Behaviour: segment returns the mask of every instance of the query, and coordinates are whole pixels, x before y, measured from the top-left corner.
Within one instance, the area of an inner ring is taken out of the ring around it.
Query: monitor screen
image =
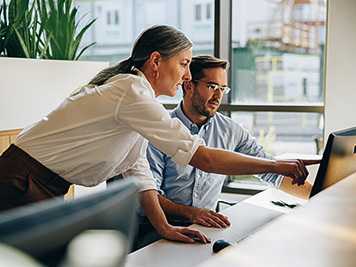
[[[86,230],[93,229],[111,229],[118,230],[123,233],[127,240],[126,255],[132,248],[134,238],[136,231],[136,209],[138,202],[138,193],[139,187],[136,179],[116,181],[115,184],[102,191],[66,202],[54,199],[46,200],[30,206],[25,206],[6,211],[0,213],[0,243],[4,243],[16,248],[30,255],[46,265],[56,265],[56,262],[61,260],[65,254],[66,245],[76,236]]]
[[[310,197],[312,197],[318,193],[322,190],[330,186],[349,175],[356,172],[356,127],[352,127],[344,130],[333,132],[329,135],[315,181],[311,192]]]

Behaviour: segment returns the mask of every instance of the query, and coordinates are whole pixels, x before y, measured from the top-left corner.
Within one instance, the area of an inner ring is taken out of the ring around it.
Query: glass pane
[[[317,148],[318,141],[323,135],[323,114],[317,113],[302,113],[280,112],[232,112],[232,118],[239,123],[250,132],[250,134],[256,138],[259,144],[263,145],[269,154],[276,156],[288,153],[297,154],[317,154],[322,152]],[[252,176],[232,176],[231,179],[237,181],[245,183],[248,182],[258,183],[259,179]]]
[[[232,22],[232,60],[231,64],[232,102],[237,103],[271,104],[288,103],[300,104],[299,103],[318,104],[323,103],[324,57],[326,6],[326,0],[316,1],[287,1],[277,0],[273,1],[255,0],[237,0],[232,2],[233,11]]]
[[[232,118],[239,123],[250,132],[250,134],[256,138],[261,145],[263,145],[269,154],[276,156],[287,153],[308,154],[317,154],[315,138],[323,137],[323,115],[319,113],[305,113],[283,112],[232,112]]]
[[[93,42],[97,43],[88,49],[79,60],[96,61],[108,61],[112,65],[130,56],[133,43],[139,34],[146,28],[155,24],[167,24],[183,31],[194,44],[193,49],[193,54],[208,54],[213,55],[214,33],[214,19],[213,0],[206,1],[176,0],[90,0],[75,0],[74,3],[79,9],[78,17],[85,15],[83,22],[86,23],[92,19],[97,18],[94,24],[85,34],[82,40],[81,48]],[[180,89],[175,97],[160,96],[157,100],[167,103],[178,103],[182,98],[182,93]]]
[[[129,57],[132,47],[134,41],[141,32],[146,28],[155,24],[167,24],[183,31],[194,44],[193,49],[193,54],[213,54],[214,26],[214,17],[206,15],[203,19],[202,14],[213,14],[213,0],[207,1],[173,0],[85,0],[75,0],[74,3],[79,9],[78,18],[85,15],[80,25],[83,25],[92,19],[96,18],[96,20],[91,28],[85,33],[80,47],[84,47],[93,42],[97,43],[88,49],[81,58],[81,60],[91,60],[108,61],[112,64]],[[199,11],[200,17],[199,21],[195,20],[197,11]]]
[[[200,21],[201,19],[201,5],[196,5],[195,8],[195,19],[196,21]]]

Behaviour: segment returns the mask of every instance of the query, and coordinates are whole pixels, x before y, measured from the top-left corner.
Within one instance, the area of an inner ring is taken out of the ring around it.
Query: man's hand
[[[196,237],[204,244],[212,242],[209,238],[199,231],[195,230],[185,227],[175,227],[171,225],[167,222],[166,217],[159,203],[157,195],[156,190],[148,190],[140,193],[140,198],[139,200],[142,208],[152,224],[160,235],[164,238],[170,240],[175,241],[179,241],[189,243],[193,243],[196,241],[192,238]]]
[[[166,226],[164,230],[159,232],[162,237],[168,240],[185,242],[186,243],[194,243],[195,241],[195,237],[200,240],[201,243],[206,244],[211,242],[211,239],[206,236],[202,233],[200,231],[191,229],[187,227],[177,227],[169,225]]]
[[[208,209],[202,209],[192,206],[182,204],[178,204],[160,195],[159,196],[159,200],[162,207],[166,214],[172,218],[176,218],[177,219],[181,218],[188,219],[190,222],[202,225],[207,227],[224,228],[231,225],[228,218],[220,214]]]
[[[292,185],[297,184],[299,186],[304,184],[307,177],[309,173],[306,167],[307,165],[311,165],[320,163],[321,160],[304,160],[298,159],[296,160],[278,160],[277,162],[277,166],[276,173],[284,175],[292,178]]]
[[[196,223],[207,227],[224,228],[225,228],[231,224],[227,217],[223,216],[225,215],[220,214],[208,209],[204,209],[194,208],[194,211],[191,212],[191,215],[189,219],[192,223]]]

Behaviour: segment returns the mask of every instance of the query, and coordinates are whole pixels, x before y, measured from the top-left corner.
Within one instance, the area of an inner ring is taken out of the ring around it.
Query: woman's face
[[[183,81],[187,80],[191,80],[191,76],[189,68],[192,56],[191,48],[187,50],[182,52],[166,60],[161,58],[159,69],[159,77],[157,80],[156,88],[155,89],[156,97],[160,95],[175,96],[178,89],[179,89],[179,85],[182,85]]]

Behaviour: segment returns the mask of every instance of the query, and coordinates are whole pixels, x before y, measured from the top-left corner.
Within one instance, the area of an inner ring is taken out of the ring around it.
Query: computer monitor
[[[73,200],[65,202],[54,199],[46,200],[30,206],[16,208],[6,211],[0,213],[0,243],[4,243],[21,250],[48,266],[54,266],[63,258],[68,244],[74,237],[86,230],[93,229],[111,229],[118,230],[123,233],[127,240],[126,254],[131,251],[136,231],[136,209],[138,202],[138,194],[139,186],[137,180],[129,178],[128,180],[116,181],[115,184],[102,191]]]
[[[356,127],[349,128],[331,133],[328,138],[320,165],[309,197],[312,197],[318,193],[322,190],[332,185],[342,179],[355,172],[356,172]]]

